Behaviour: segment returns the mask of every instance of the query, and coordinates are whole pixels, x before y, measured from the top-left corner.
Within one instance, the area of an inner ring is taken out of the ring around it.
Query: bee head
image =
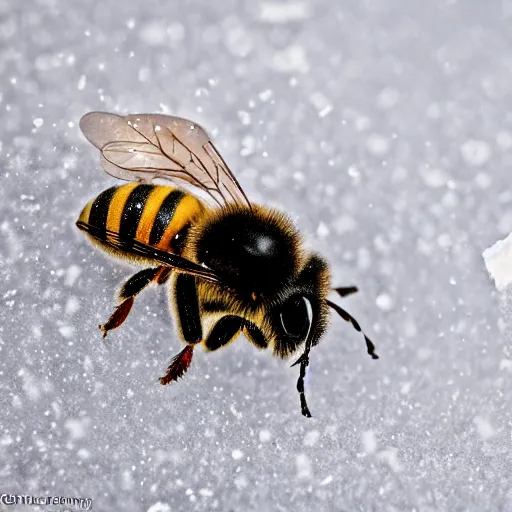
[[[290,284],[281,290],[279,297],[272,306],[268,307],[269,314],[267,319],[274,334],[274,354],[280,357],[286,357],[290,355],[301,345],[308,340],[311,346],[316,345],[327,327],[328,317],[328,308],[325,300],[330,288],[330,279],[327,264],[318,255],[312,255]]]

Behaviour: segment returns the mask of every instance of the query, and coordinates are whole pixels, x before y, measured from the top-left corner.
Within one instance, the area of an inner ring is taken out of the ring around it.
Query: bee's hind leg
[[[187,274],[178,274],[171,290],[170,301],[174,304],[177,314],[178,328],[182,338],[188,345],[172,359],[165,375],[159,379],[161,384],[165,385],[182,377],[190,365],[192,360],[194,345],[201,342],[203,337],[200,308],[195,277]]]
[[[170,268],[160,267],[145,269],[133,275],[125,282],[120,291],[119,296],[121,302],[106,322],[99,326],[103,333],[104,339],[109,331],[118,327],[125,321],[130,312],[133,305],[135,296],[139,293],[149,284],[154,281],[161,285],[168,279],[170,272]]]

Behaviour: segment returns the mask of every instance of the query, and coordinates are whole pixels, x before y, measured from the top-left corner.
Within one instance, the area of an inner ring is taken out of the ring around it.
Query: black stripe
[[[109,207],[113,197],[118,188],[119,187],[111,187],[98,195],[92,204],[88,220],[88,224],[97,228],[98,238],[101,239],[105,239],[106,235],[106,227]]]
[[[191,225],[190,223],[187,223],[178,231],[171,242],[170,247],[171,251],[176,254],[181,255],[185,247]]]
[[[157,245],[160,241],[164,234],[175,213],[177,207],[180,201],[185,195],[182,191],[176,189],[170,192],[163,201],[156,216],[150,233],[149,242],[150,245]]]
[[[134,188],[128,197],[124,206],[120,224],[119,233],[121,238],[135,238],[139,222],[146,202],[150,194],[155,186],[150,184],[141,184]]]
[[[196,343],[202,341],[202,329],[195,277],[187,274],[179,274],[176,279],[175,286],[175,297],[179,320],[184,339],[189,343]]]

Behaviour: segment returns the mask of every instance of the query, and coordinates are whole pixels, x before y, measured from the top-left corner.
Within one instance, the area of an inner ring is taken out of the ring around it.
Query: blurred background
[[[96,511],[309,511],[457,511],[512,510],[512,400],[511,299],[497,294],[482,262],[481,251],[512,231],[511,2],[436,0],[420,3],[403,0],[163,1],[0,0],[0,407],[0,493],[92,497]],[[113,310],[115,289],[133,270],[95,251],[73,224],[85,203],[117,182],[100,169],[97,150],[85,141],[78,128],[79,117],[92,109],[126,113],[157,112],[185,116],[206,127],[251,200],[287,210],[313,247],[331,262],[336,286],[357,285],[361,292],[342,301],[376,343],[379,361],[369,359],[361,336],[336,316],[321,344],[313,350],[306,388],[313,419],[302,418],[296,388],[297,368],[254,348],[242,338],[215,354],[197,353],[187,378],[169,387],[157,383],[180,344],[168,311],[166,290],[154,288],[140,295],[127,322],[103,344],[98,326]]]

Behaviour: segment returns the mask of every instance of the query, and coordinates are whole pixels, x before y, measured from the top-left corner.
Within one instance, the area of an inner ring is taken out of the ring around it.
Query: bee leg
[[[174,286],[173,293],[173,298],[176,307],[178,324],[180,330],[184,341],[190,344],[201,342],[203,337],[200,311],[195,277],[191,275],[182,273],[177,276]]]
[[[268,342],[265,337],[262,331],[256,325],[249,321],[245,321],[243,327],[244,333],[249,341],[253,344],[259,349],[266,349],[268,346]]]
[[[205,341],[205,346],[208,351],[214,351],[224,346],[236,337],[236,336],[244,326],[244,320],[240,317],[232,315],[227,315],[218,320]]]
[[[188,345],[172,359],[170,364],[165,375],[159,379],[162,385],[166,385],[173,381],[177,381],[179,377],[180,379],[183,375],[188,369],[192,360],[194,345]]]
[[[352,294],[357,292],[358,288],[354,286],[349,286],[351,287],[343,287],[333,288],[333,291],[336,291],[340,296],[341,297],[345,297]]]
[[[162,267],[157,267],[143,270],[130,277],[122,287],[119,296],[122,302],[119,304],[114,312],[105,323],[99,326],[103,333],[104,339],[109,331],[118,327],[125,321],[133,305],[135,296],[139,293],[151,282],[156,281],[159,285],[166,281],[169,276],[169,269]]]

